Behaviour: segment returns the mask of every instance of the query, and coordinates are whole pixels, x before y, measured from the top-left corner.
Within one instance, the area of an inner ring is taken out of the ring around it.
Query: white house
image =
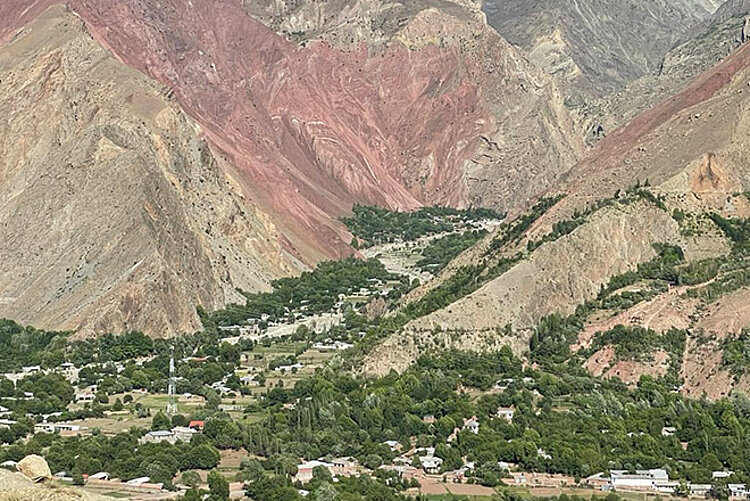
[[[86,392],[79,392],[75,394],[75,402],[93,402],[95,399],[95,395],[94,393]]]
[[[663,427],[661,431],[662,436],[673,436],[676,432],[676,428],[674,427],[668,426],[670,427]]]
[[[299,370],[303,368],[304,368],[304,364],[300,363],[294,363],[296,364],[286,365],[280,366],[275,368],[274,371],[279,372],[291,372],[295,369]]]
[[[150,477],[137,477],[139,478],[132,479],[124,483],[127,485],[132,486],[139,486],[143,484],[147,483],[150,481]]]
[[[659,490],[660,486],[663,486],[669,482],[669,478],[667,472],[663,469],[651,469],[649,470],[636,470],[635,474],[631,474],[624,470],[611,470],[610,473],[611,484],[613,489],[618,490]]]
[[[479,430],[479,424],[478,420],[475,415],[474,417],[467,419],[464,420],[464,424],[462,428],[467,429],[470,431],[474,434],[478,434]]]
[[[152,431],[147,433],[139,439],[139,443],[143,444],[150,443],[159,443],[166,442],[172,444],[176,443],[177,439],[174,433],[170,430],[162,430],[158,431]]]
[[[68,432],[72,432],[76,433],[81,431],[85,428],[79,425],[67,423],[38,423],[34,425],[34,433],[45,433]]]
[[[512,423],[515,411],[513,407],[505,407],[499,406],[496,412],[497,417],[505,419],[508,423]]]
[[[748,495],[746,484],[727,484],[728,489],[731,497],[736,498],[746,498]]]
[[[181,427],[177,426],[179,427],[175,427],[171,430],[177,440],[187,443],[189,443],[192,439],[198,432],[196,429],[188,427]]]
[[[389,447],[392,452],[396,452],[400,450],[401,450],[402,446],[399,441],[393,440],[388,440],[384,442],[383,443],[383,444]]]
[[[441,458],[433,456],[423,456],[418,458],[425,473],[430,474],[438,474],[443,461]]]
[[[18,422],[17,421],[8,419],[0,419],[0,428],[6,428],[6,429],[13,425],[14,425]]]
[[[688,486],[691,495],[698,496],[706,496],[710,492],[712,488],[712,484],[695,484],[689,483]]]
[[[716,479],[728,478],[735,473],[733,471],[725,470],[722,471],[713,471],[712,474],[712,479]]]

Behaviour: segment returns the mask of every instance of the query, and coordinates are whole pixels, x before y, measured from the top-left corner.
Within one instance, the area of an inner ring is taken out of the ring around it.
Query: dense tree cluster
[[[191,443],[178,442],[175,446],[164,442],[157,444],[138,444],[138,438],[143,434],[143,430],[136,429],[111,437],[100,434],[82,437],[63,437],[53,434],[37,434],[24,444],[20,442],[0,450],[0,461],[11,460],[18,461],[27,454],[42,453],[54,472],[64,471],[74,476],[107,471],[111,476],[128,480],[134,478],[148,476],[152,482],[162,482],[169,486],[175,474],[179,471],[198,469],[210,469],[217,466],[220,458],[217,450],[206,437],[196,436]]]
[[[400,281],[400,277],[390,274],[379,260],[362,260],[351,257],[341,260],[320,263],[313,271],[303,273],[298,277],[290,277],[277,280],[272,283],[273,291],[265,293],[245,294],[247,302],[243,305],[233,304],[209,316],[204,314],[204,324],[233,325],[243,324],[249,319],[259,319],[263,314],[268,315],[268,320],[279,320],[303,308],[306,313],[310,314],[326,312],[332,310],[340,294],[351,294],[369,286],[376,280],[383,282],[390,280]]]
[[[447,232],[452,232],[460,228],[470,226],[474,222],[484,219],[498,220],[504,217],[491,209],[479,208],[473,208],[462,210],[445,207],[424,207],[412,212],[402,212],[392,211],[373,206],[355,205],[352,210],[354,215],[341,219],[344,223],[361,244],[365,246],[393,242],[397,240],[406,241],[412,241],[424,236]]]
[[[447,235],[432,241],[422,252],[422,257],[416,264],[417,267],[425,271],[436,273],[446,266],[448,263],[462,252],[472,246],[487,235],[487,231],[481,230],[475,230],[462,233],[455,233]]]

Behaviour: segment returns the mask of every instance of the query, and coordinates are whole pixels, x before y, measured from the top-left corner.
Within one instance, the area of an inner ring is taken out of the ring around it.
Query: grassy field
[[[576,495],[586,499],[591,499],[592,497],[601,498],[606,497],[609,493],[597,489],[577,487],[546,487],[530,488],[523,486],[508,486],[506,487],[498,487],[499,492],[505,491],[514,493],[529,500],[538,498],[551,497],[556,497],[562,494],[570,496]],[[665,500],[670,497],[653,493],[643,492],[617,492],[618,498],[628,501],[654,501]]]

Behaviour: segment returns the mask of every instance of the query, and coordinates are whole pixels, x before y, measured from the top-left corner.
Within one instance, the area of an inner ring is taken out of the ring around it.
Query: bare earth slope
[[[0,315],[41,327],[78,330],[83,334],[139,328],[158,336],[191,330],[199,326],[195,306],[214,308],[235,297],[234,286],[257,290],[266,287],[270,279],[293,270],[278,246],[273,226],[235,193],[195,126],[166,96],[168,91],[116,60],[91,39],[80,20],[60,5],[42,13],[0,50],[0,197]]]
[[[654,0],[647,2],[628,0],[560,0],[552,3],[541,0],[489,0],[484,6],[490,24],[513,43],[527,49],[532,60],[570,86],[570,100],[577,106],[588,99],[606,94],[623,87],[630,82],[657,69],[665,53],[690,28],[710,15],[716,7],[713,2],[698,0]]]
[[[354,201],[404,209],[426,204],[464,205],[482,203],[502,208],[517,207],[558,178],[583,152],[554,83],[486,25],[481,12],[455,6],[458,14],[436,9],[420,10],[397,31],[386,46],[375,50],[364,44],[333,48],[325,41],[301,47],[282,38],[248,15],[235,0],[184,2],[110,2],[81,0],[73,5],[98,37],[122,59],[173,88],[177,99],[205,128],[212,143],[235,162],[244,191],[274,215],[303,258],[339,256],[348,252],[349,237],[335,218],[347,212]],[[512,187],[529,186],[516,194]]]
[[[658,68],[631,82],[625,87],[604,97],[586,102],[576,112],[580,122],[580,126],[589,142],[597,140],[656,104],[667,96],[679,92],[697,76],[723,60],[750,38],[748,19],[750,15],[750,2],[743,0],[734,0],[725,3],[709,18],[696,25],[681,37],[680,41],[666,53]]]
[[[521,261],[471,294],[409,325],[429,336],[432,329],[464,329],[470,334],[481,331],[492,333],[510,323],[515,330],[532,327],[541,316],[558,311],[567,314],[584,301],[595,297],[601,284],[605,284],[611,276],[648,258],[652,242],[665,242],[681,246],[689,260],[728,254],[729,246],[710,220],[700,224],[697,230],[674,215],[675,209],[695,216],[717,211],[727,217],[748,217],[747,202],[741,194],[749,188],[750,168],[747,139],[750,129],[750,45],[745,44],[716,66],[703,73],[684,90],[663,101],[599,143],[590,156],[575,166],[554,191],[568,194],[530,227],[525,238],[491,253],[512,256],[530,240],[537,240],[555,229],[555,223],[566,220],[596,201],[611,197],[618,191],[649,180],[652,192],[661,199],[662,208],[619,213],[597,212],[569,234],[536,249]],[[466,252],[444,270],[434,286],[429,283],[406,299],[419,300],[429,289],[449,280],[460,266],[484,264],[491,240],[499,235],[490,235],[485,241]],[[632,233],[614,234],[606,228],[632,228]],[[622,373],[637,377],[638,372],[628,372],[631,368],[619,367]],[[669,306],[658,314],[668,316],[673,313]],[[719,392],[728,390],[726,385],[720,385]],[[634,249],[640,249],[640,253],[628,255]]]
[[[607,209],[570,234],[540,248],[527,259],[520,262],[504,274],[446,308],[415,321],[407,327],[418,329],[428,329],[439,326],[445,329],[488,330],[510,324],[518,330],[532,327],[544,316],[556,311],[569,314],[580,304],[595,295],[611,276],[624,272],[655,256],[651,243],[679,238],[677,224],[661,210],[640,204],[615,210]]]
[[[336,39],[330,26],[321,26],[319,39],[300,45],[281,36],[255,18],[266,7],[238,0],[142,1],[71,0],[63,16],[59,0],[19,0],[0,4],[0,47],[4,75],[0,87],[0,101],[4,114],[0,187],[6,251],[0,291],[0,314],[44,327],[80,329],[84,332],[138,328],[160,335],[196,327],[195,304],[216,308],[237,297],[234,288],[265,288],[270,278],[351,253],[350,235],[338,220],[356,202],[409,210],[424,204],[485,205],[514,210],[555,183],[584,152],[556,83],[486,25],[482,12],[473,3],[439,2],[397,9],[399,21],[354,40]],[[387,4],[372,6],[388,19],[394,19]],[[351,7],[363,14],[369,3]]]

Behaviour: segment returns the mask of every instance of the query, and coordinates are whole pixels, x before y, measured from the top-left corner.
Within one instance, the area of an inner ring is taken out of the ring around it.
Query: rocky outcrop
[[[197,328],[196,305],[214,309],[238,297],[234,288],[261,290],[273,277],[351,253],[351,237],[338,220],[355,202],[408,210],[424,204],[489,205],[502,210],[523,207],[531,197],[551,186],[581,155],[584,149],[554,81],[486,25],[483,14],[473,2],[439,2],[400,7],[366,1],[322,2],[319,8],[353,19],[349,32],[306,3],[283,6],[239,0],[200,1],[70,0],[65,14],[59,0],[21,0],[0,5],[0,55],[4,77],[0,83],[0,105],[5,117],[0,170],[1,216],[6,258],[0,279],[0,315],[39,325],[91,333],[138,328],[159,335]],[[288,28],[268,21],[283,37],[259,22],[265,11],[289,20]],[[360,20],[381,18],[384,24],[364,29]],[[301,25],[310,36],[292,40]]]
[[[82,335],[139,328],[155,336],[190,331],[200,326],[195,307],[216,308],[237,297],[235,287],[251,290],[266,289],[271,278],[292,272],[296,267],[281,251],[274,224],[236,190],[222,168],[224,160],[215,158],[206,142],[199,138],[200,130],[168,96],[169,90],[119,62],[90,38],[78,16],[58,5],[39,15],[0,49],[0,129],[0,274],[0,315],[40,327],[75,330]]]
[[[237,1],[159,2],[159,6],[127,1],[117,3],[83,0],[71,3],[99,39],[125,61],[173,88],[180,103],[202,124],[212,145],[233,161],[243,191],[273,215],[295,251],[303,259],[333,258],[350,252],[348,234],[336,220],[356,201],[406,210],[423,204],[490,205],[503,209],[525,204],[530,194],[545,188],[579,157],[583,149],[553,82],[483,23],[480,11],[462,6],[420,9],[410,18],[405,18],[388,43],[376,49],[363,44],[332,47],[327,40],[299,46],[278,36],[244,12]],[[517,186],[529,187],[516,193]]]
[[[24,458],[18,464],[19,473],[10,472],[4,469],[0,469],[0,501],[107,501],[113,498],[90,494],[81,490],[62,486],[52,482],[39,483],[40,480],[49,480],[51,476],[49,467],[43,457],[32,455]]]
[[[18,463],[16,467],[18,471],[33,481],[38,482],[51,479],[52,475],[46,460],[40,456],[36,455],[30,455],[25,457],[20,461]]]

